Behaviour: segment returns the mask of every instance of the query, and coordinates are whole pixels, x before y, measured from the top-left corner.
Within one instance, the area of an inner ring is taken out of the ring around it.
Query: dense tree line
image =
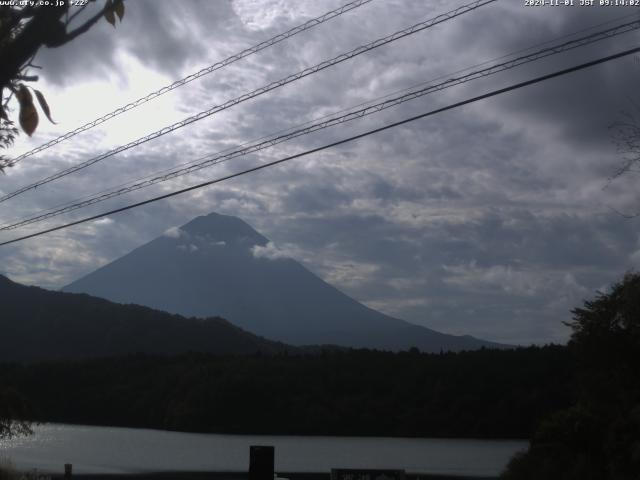
[[[436,354],[424,354],[417,351],[394,353],[365,350],[331,351],[305,355],[295,354],[236,356],[218,356],[196,353],[170,357],[141,355],[112,358],[24,365],[0,364],[0,376],[6,384],[22,392],[30,401],[35,420],[44,421],[155,428],[198,432],[475,437],[494,438],[526,438],[540,419],[572,403],[572,363],[565,347],[549,346],[515,349]]]

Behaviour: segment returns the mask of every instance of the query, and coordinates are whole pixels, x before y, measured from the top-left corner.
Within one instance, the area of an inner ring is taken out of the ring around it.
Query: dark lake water
[[[55,424],[46,424],[35,427],[35,434],[29,437],[0,441],[0,457],[7,457],[19,468],[62,473],[64,463],[72,463],[76,473],[124,473],[178,471],[248,471],[249,445],[275,445],[276,471],[329,472],[331,468],[375,468],[404,469],[408,472],[456,475],[493,476],[499,474],[513,454],[526,448],[527,442],[510,440],[500,441],[464,439],[422,439],[394,438],[275,436],[178,433],[152,430]]]

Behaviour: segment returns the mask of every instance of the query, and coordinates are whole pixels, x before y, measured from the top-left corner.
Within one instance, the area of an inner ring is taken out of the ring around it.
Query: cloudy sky
[[[570,309],[640,264],[640,218],[629,219],[619,214],[640,211],[639,177],[630,175],[607,182],[622,160],[611,140],[610,126],[639,99],[640,57],[632,56],[460,108],[282,165],[101,220],[0,248],[0,271],[16,281],[57,289],[195,216],[215,212],[239,216],[273,241],[275,246],[356,299],[383,312],[441,331],[521,344],[567,341],[569,331],[561,322],[570,319]],[[82,197],[440,77],[549,41],[563,41],[639,17],[637,7],[526,7],[523,0],[501,1],[375,50],[237,106],[0,205],[3,224]],[[32,138],[21,137],[9,155],[16,156],[113,109],[344,3],[339,0],[128,0],[124,20],[115,30],[104,20],[77,41],[56,50],[41,50],[35,62],[42,67],[38,88],[45,93],[58,125],[42,123]],[[0,191],[3,195],[43,177],[314,64],[451,9],[464,2],[409,0],[376,0],[360,8],[191,83],[103,125],[19,163],[0,179]],[[0,232],[2,241],[286,156],[526,79],[639,45],[638,33],[631,33],[416,100],[367,118],[288,142],[279,146],[17,231]]]

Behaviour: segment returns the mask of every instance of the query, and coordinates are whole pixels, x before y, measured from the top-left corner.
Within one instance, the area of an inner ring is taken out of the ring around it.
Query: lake
[[[384,438],[380,437],[328,437],[198,434],[139,429],[52,424],[45,424],[35,427],[33,436],[0,441],[0,457],[9,457],[18,468],[61,473],[65,463],[73,463],[74,473],[134,473],[176,471],[248,471],[250,445],[275,445],[276,472],[329,472],[331,468],[373,468],[404,469],[408,472],[450,475],[497,476],[513,454],[526,448],[527,441],[503,440]]]

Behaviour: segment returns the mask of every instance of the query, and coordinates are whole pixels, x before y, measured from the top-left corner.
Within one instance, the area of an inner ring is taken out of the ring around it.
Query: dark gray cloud
[[[530,88],[494,101],[507,112],[521,112],[517,115],[551,125],[556,138],[571,142],[579,148],[599,148],[608,138],[608,127],[617,117],[622,109],[627,108],[629,95],[634,91],[637,76],[640,72],[634,57],[627,57]],[[502,22],[504,35],[488,35],[487,43],[475,42],[476,48],[484,48],[488,45],[497,54],[504,51],[505,44],[516,50],[561,37],[566,41],[623,23],[638,20],[633,9],[619,9],[608,7],[574,7],[558,12],[531,11],[526,14],[514,10],[508,21]],[[615,53],[636,46],[640,37],[637,31],[617,37],[612,41],[594,44],[586,48],[571,51],[538,64],[533,64],[522,69],[526,76],[539,75]],[[483,28],[481,15],[466,18],[470,29],[477,30]]]
[[[277,246],[350,295],[389,314],[447,332],[465,333],[500,341],[522,343],[566,340],[569,310],[640,263],[638,223],[615,214],[610,207],[625,211],[640,205],[636,179],[624,179],[607,186],[606,178],[620,162],[606,130],[635,89],[640,69],[634,59],[625,59],[458,109],[281,166],[87,225],[0,250],[1,269],[18,280],[57,288],[195,216],[213,211],[240,216],[261,231]],[[22,197],[5,216],[14,218],[197,158],[440,76],[448,78],[458,70],[600,24],[629,12],[613,8],[552,7],[529,9],[516,2],[502,1],[450,22],[369,53],[234,108]],[[104,21],[81,42],[42,55],[47,79],[61,89],[102,78],[120,83],[126,96],[137,80],[119,67],[131,58],[164,77],[176,79],[340,4],[290,1],[179,2],[128,2],[126,19],[115,31]],[[167,95],[177,120],[453,7],[452,3],[415,1],[375,2]],[[328,130],[79,212],[64,219],[95,213],[317,146],[468,97],[616,51],[638,41],[633,34],[429,96],[375,116]],[[15,168],[0,184],[3,193],[110,146],[110,136],[99,131],[81,136],[75,145],[50,151]],[[133,127],[161,114],[153,106],[128,120]]]
[[[185,66],[193,67],[209,51],[218,52],[220,59],[224,58],[227,45],[224,39],[234,30],[240,29],[241,25],[228,1],[212,2],[204,0],[191,0],[187,2],[173,2],[146,0],[137,0],[126,4],[125,16],[122,22],[117,21],[115,29],[103,19],[76,40],[58,48],[50,49],[44,48],[38,53],[37,62],[43,67],[42,74],[49,82],[67,86],[86,79],[117,78],[124,83],[128,82],[127,72],[120,70],[116,57],[124,51],[146,65],[172,77],[176,78]],[[97,1],[71,23],[70,31],[94,15],[103,4]]]
[[[90,30],[73,41],[61,47],[55,48],[42,47],[33,62],[42,67],[39,75],[51,83],[61,85],[72,85],[87,77],[104,78],[114,76],[113,61],[120,32],[114,32],[112,27],[105,21],[100,21],[90,29]],[[102,2],[96,2],[87,6],[85,10],[70,24],[68,30],[72,31],[93,16],[98,12]]]

